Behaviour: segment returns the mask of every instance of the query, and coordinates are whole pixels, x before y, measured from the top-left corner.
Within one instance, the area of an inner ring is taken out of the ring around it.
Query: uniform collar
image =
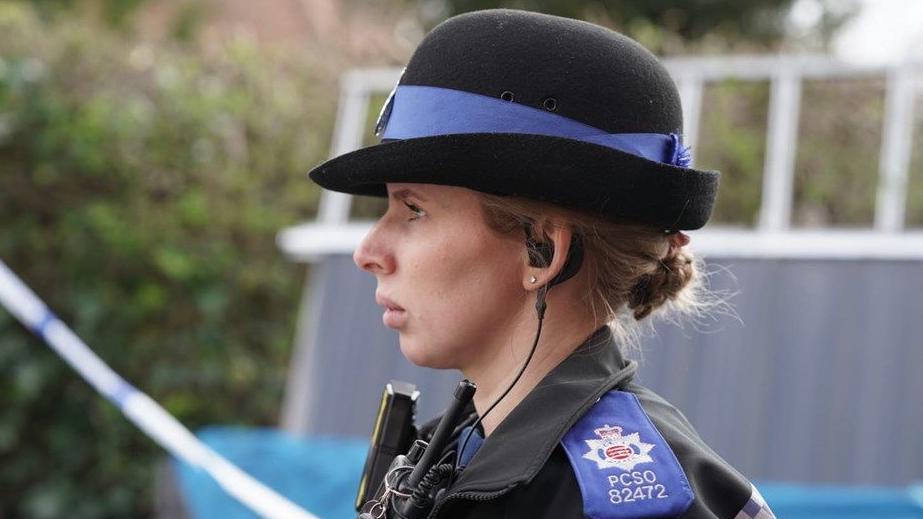
[[[628,383],[636,369],[636,362],[624,360],[608,325],[597,330],[567,358],[550,372],[510,413],[484,442],[468,467],[463,470],[450,490],[452,494],[477,491],[494,492],[530,481],[544,465],[563,436],[586,411],[608,390]]]

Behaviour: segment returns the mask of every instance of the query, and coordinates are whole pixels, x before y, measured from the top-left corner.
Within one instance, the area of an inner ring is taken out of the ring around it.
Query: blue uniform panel
[[[583,497],[584,515],[593,519],[608,519],[679,516],[693,503],[693,494],[683,470],[671,449],[643,410],[637,397],[631,393],[615,390],[607,393],[585,414],[563,438],[562,443],[572,465]]]

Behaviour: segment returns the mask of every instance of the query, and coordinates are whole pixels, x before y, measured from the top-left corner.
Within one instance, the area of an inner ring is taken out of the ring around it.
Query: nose
[[[362,240],[353,255],[354,263],[360,268],[373,274],[386,274],[394,271],[394,258],[392,253],[387,245],[387,240],[383,239],[379,221],[366,235]]]

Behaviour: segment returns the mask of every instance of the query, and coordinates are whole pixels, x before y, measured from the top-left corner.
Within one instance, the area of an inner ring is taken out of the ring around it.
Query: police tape
[[[39,336],[64,360],[101,394],[118,407],[122,413],[149,437],[177,458],[205,471],[230,495],[261,516],[274,519],[317,519],[316,517],[263,484],[205,445],[175,418],[148,396],[132,386],[106,364],[75,334],[0,260],[0,301],[20,322]]]

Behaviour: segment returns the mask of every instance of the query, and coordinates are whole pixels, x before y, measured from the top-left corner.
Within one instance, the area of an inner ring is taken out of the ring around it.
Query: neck
[[[565,293],[556,293],[552,288],[547,297],[548,308],[543,321],[541,336],[534,354],[525,371],[509,392],[482,421],[485,436],[489,435],[550,371],[564,360],[601,325],[581,315],[577,315],[571,310],[578,305],[567,304]],[[462,371],[465,377],[477,384],[478,389],[474,397],[474,406],[481,417],[510,385],[522,368],[535,341],[535,335],[538,328],[538,318],[534,310],[534,294],[529,310],[522,312],[523,317],[517,321],[505,341],[493,349],[494,354],[484,359],[482,363],[465,367]]]

